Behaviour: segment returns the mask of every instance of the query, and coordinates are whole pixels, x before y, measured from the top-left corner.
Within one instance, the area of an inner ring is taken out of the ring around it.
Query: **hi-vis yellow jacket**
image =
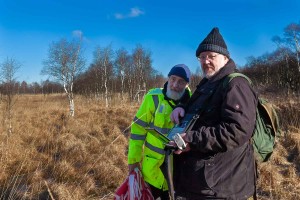
[[[146,133],[148,132],[144,129],[148,127],[155,128],[166,135],[170,131],[174,124],[170,119],[170,115],[173,109],[170,105],[175,106],[174,102],[170,100],[169,102],[164,99],[164,95],[161,88],[157,88],[151,90],[146,94],[142,103],[138,111],[137,112],[131,127],[131,134],[129,142],[128,164],[131,164],[142,161],[142,172],[144,180],[155,187],[164,190],[168,190],[168,186],[160,167],[163,164],[165,155],[163,143],[158,139],[152,135]]]

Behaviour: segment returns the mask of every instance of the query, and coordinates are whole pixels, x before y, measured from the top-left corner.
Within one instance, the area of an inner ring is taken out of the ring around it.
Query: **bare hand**
[[[185,113],[185,110],[183,108],[179,107],[178,107],[176,108],[172,111],[172,112],[170,117],[172,122],[177,123],[175,124],[179,124],[180,122],[180,118],[184,117]]]
[[[174,153],[179,155],[179,154],[190,151],[191,149],[189,143],[186,143],[186,148],[181,150],[179,149],[175,151],[174,152]]]
[[[189,143],[187,143],[185,139],[186,137],[186,133],[181,133],[183,134],[180,134],[182,138],[186,144],[186,148],[181,150],[179,149],[173,152],[176,154],[180,154],[184,152],[187,152],[191,150]],[[176,143],[174,141],[170,141],[169,144],[176,147]]]

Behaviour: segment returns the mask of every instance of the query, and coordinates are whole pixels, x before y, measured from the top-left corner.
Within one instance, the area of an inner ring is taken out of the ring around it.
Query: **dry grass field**
[[[75,118],[68,117],[68,103],[65,95],[25,95],[23,96],[16,96],[17,100],[13,108],[12,133],[8,134],[8,123],[5,118],[4,103],[0,102],[0,199],[48,200],[76,200],[113,199],[113,192],[123,181],[127,174],[127,147],[130,124],[138,108],[138,104],[126,103],[120,103],[116,97],[109,108],[105,108],[104,102],[76,97],[75,102]],[[275,151],[270,162],[261,164],[259,168],[259,176],[258,187],[259,199],[288,200],[300,199],[300,100],[275,99],[271,100],[276,104],[282,121],[283,135],[279,140]]]

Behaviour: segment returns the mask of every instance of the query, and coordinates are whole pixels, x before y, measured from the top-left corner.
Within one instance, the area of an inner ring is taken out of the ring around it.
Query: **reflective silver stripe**
[[[156,95],[152,95],[153,100],[155,107],[155,112],[157,110],[159,102],[158,96]]]
[[[145,144],[146,147],[155,152],[160,154],[165,155],[165,151],[164,150],[159,148],[152,145],[146,141]]]
[[[131,133],[130,139],[131,138],[133,140],[145,140],[146,139],[146,135],[140,135]]]
[[[148,123],[143,121],[143,120],[140,119],[135,116],[133,122],[143,127],[147,127],[150,125]]]
[[[149,127],[152,128],[154,128],[158,131],[164,134],[170,133],[168,132],[172,129],[168,128],[161,128],[156,126],[152,123],[150,123]]]
[[[167,128],[161,128],[157,127],[156,129],[160,132],[164,134],[165,134],[169,133],[171,129]]]

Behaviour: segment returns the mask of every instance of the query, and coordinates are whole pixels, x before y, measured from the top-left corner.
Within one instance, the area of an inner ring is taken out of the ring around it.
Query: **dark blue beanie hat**
[[[191,74],[189,69],[186,65],[182,64],[178,64],[176,65],[172,68],[168,74],[168,77],[172,76],[170,75],[175,75],[180,77],[184,79],[185,81],[189,82],[190,77],[190,73]]]

